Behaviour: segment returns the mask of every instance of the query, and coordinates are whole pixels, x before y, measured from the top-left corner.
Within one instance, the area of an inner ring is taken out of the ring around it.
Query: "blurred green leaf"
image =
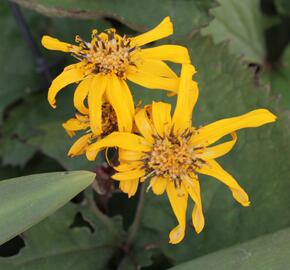
[[[265,75],[268,76],[269,81],[270,79],[271,88],[273,92],[280,96],[281,99],[284,104],[289,108],[290,102],[290,53],[290,46],[288,46],[285,50],[281,58],[281,62],[279,66],[271,70],[265,72]]]
[[[260,270],[284,270],[288,268],[290,263],[290,229],[286,229],[275,233],[263,236],[248,242],[237,245],[233,247],[210,254],[186,263],[185,263],[169,269],[174,270],[186,270],[190,269],[199,270],[209,269],[222,270],[247,270],[251,269]]]
[[[5,1],[1,3],[0,16],[1,33],[0,52],[1,71],[0,76],[0,125],[2,122],[4,109],[9,105],[19,99],[38,89],[40,82],[39,77],[35,75],[35,64],[27,46],[24,41],[14,19],[9,10],[7,2]],[[30,13],[26,15],[28,25],[35,23],[39,17],[37,14],[32,14]]]
[[[126,0],[120,1],[116,0],[110,1],[103,0],[93,1],[87,0],[79,1],[65,0],[61,1],[51,0],[13,0],[16,2],[24,6],[45,14],[51,16],[58,16],[80,18],[113,18],[130,27],[136,30],[141,31],[147,30],[160,22],[165,16],[171,16],[175,26],[175,32],[178,36],[185,35],[192,31],[193,29],[197,29],[206,24],[211,20],[207,10],[215,5],[215,0],[199,0],[195,1],[181,0],[177,2],[173,0],[168,0],[158,1],[152,0],[142,1]]]
[[[32,175],[0,181],[0,243],[3,243],[8,240],[27,229],[55,211],[66,203],[93,182],[94,178],[94,174],[86,171],[77,171],[73,172],[63,172],[40,174]]]
[[[290,2],[287,0],[274,0],[275,5],[278,12],[283,15],[290,15]]]
[[[278,115],[278,122],[260,128],[238,131],[239,140],[234,150],[223,158],[219,159],[224,168],[233,175],[249,194],[252,205],[248,208],[244,208],[235,202],[227,188],[222,184],[210,177],[200,176],[203,204],[206,222],[205,229],[198,235],[194,232],[190,221],[192,205],[191,203],[188,210],[188,226],[186,236],[182,243],[175,245],[168,244],[168,235],[171,229],[177,224],[176,220],[166,196],[155,196],[147,193],[145,208],[142,221],[143,227],[136,242],[138,246],[151,246],[160,247],[174,265],[214,251],[282,229],[290,225],[290,199],[288,195],[290,187],[290,162],[287,157],[290,153],[289,137],[290,133],[289,116],[280,109],[280,105],[275,97],[271,96],[268,88],[261,85],[255,85],[251,72],[241,65],[240,58],[229,53],[227,44],[214,45],[211,39],[195,35],[185,44],[189,48],[193,63],[197,69],[196,79],[200,88],[200,96],[193,115],[194,126],[205,125],[216,120],[242,114],[257,108],[268,108]]]
[[[7,258],[0,258],[0,268],[7,270],[49,270],[53,269],[62,270],[106,270],[114,253],[118,247],[120,239],[119,234],[115,235],[110,232],[107,227],[102,224],[98,218],[92,214],[88,215],[87,213],[92,213],[89,209],[87,204],[81,206],[70,204],[67,205],[40,223],[24,233],[25,246],[17,255]],[[78,215],[81,215],[83,223],[78,225],[74,224]],[[121,224],[117,219],[114,223],[116,229],[120,230]]]
[[[214,19],[207,28],[202,29],[202,33],[205,35],[211,34],[216,44],[224,41],[228,41],[231,52],[242,55],[245,60],[252,63],[262,64],[265,57],[265,49],[263,33],[263,19],[260,7],[260,0],[234,0],[230,1],[226,0],[219,0],[220,6],[210,10],[214,17]]]

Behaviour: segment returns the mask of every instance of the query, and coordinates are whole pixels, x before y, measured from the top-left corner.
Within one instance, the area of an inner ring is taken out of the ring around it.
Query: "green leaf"
[[[77,171],[73,172],[63,172],[40,174],[32,175],[0,181],[0,244],[8,240],[27,229],[55,211],[66,203],[93,182],[94,178],[94,174],[89,172],[81,171]]]
[[[275,5],[278,12],[283,15],[288,15],[289,17],[290,13],[290,2],[287,0],[274,0]]]
[[[17,255],[7,258],[0,258],[0,268],[7,270],[49,270],[53,269],[62,270],[106,270],[114,253],[117,249],[120,242],[121,224],[120,219],[112,219],[111,221],[119,233],[116,235],[112,234],[108,229],[91,211],[86,201],[81,206],[69,203],[58,211],[24,233],[23,238],[25,242],[25,246]],[[83,223],[76,225],[76,220],[83,220]]]
[[[251,269],[260,270],[268,270],[272,269],[279,270],[283,270],[288,268],[290,263],[290,229],[286,229],[275,233],[263,236],[248,242],[237,245],[233,247],[216,252],[177,266],[169,269],[172,270],[186,270],[190,269],[199,270],[207,269],[224,270],[247,270]]]
[[[215,0],[200,0],[194,1],[180,0],[177,2],[173,0],[168,0],[158,1],[152,0],[142,1],[126,0],[121,1],[115,0],[111,1],[101,0],[95,1],[85,0],[76,2],[71,0],[55,1],[57,0],[14,0],[19,4],[50,16],[59,16],[79,18],[88,18],[92,19],[108,17],[118,20],[122,23],[136,30],[141,31],[147,30],[160,22],[165,16],[171,16],[175,26],[175,33],[180,36],[187,34],[193,30],[201,27],[210,21],[210,17],[207,10],[215,5]]]
[[[9,10],[7,2],[1,3],[0,18],[0,24],[2,29],[0,47],[0,62],[2,66],[0,76],[0,125],[2,122],[3,112],[8,105],[39,88],[39,77],[35,73],[35,65],[33,61],[33,57],[23,39],[14,19]],[[35,23],[39,18],[39,16],[30,13],[26,16],[28,25],[32,24],[39,25]]]
[[[214,19],[207,28],[202,29],[202,33],[205,35],[211,34],[215,43],[219,43],[223,41],[229,41],[229,47],[232,52],[242,56],[247,62],[262,64],[265,57],[265,47],[263,33],[263,18],[260,9],[260,0],[234,0],[230,1],[226,0],[219,0],[220,6],[211,10],[214,17]]]
[[[289,108],[290,104],[290,87],[289,89],[290,81],[290,76],[289,78],[290,70],[290,46],[288,46],[285,50],[281,58],[281,62],[280,65],[272,70],[266,71],[265,72],[266,80],[267,78],[270,82],[271,88],[273,92],[277,94],[285,105]]]
[[[252,73],[241,64],[240,58],[229,53],[227,44],[214,45],[211,39],[202,37],[197,34],[184,44],[189,48],[193,63],[198,71],[195,79],[199,82],[200,96],[193,114],[193,122],[194,126],[206,125],[217,120],[239,115],[257,108],[267,108],[278,115],[278,122],[257,128],[239,131],[237,145],[228,155],[218,160],[227,171],[233,175],[250,196],[252,206],[245,208],[236,203],[228,189],[221,183],[210,177],[200,176],[203,205],[206,223],[205,228],[198,236],[191,226],[191,218],[192,202],[188,207],[188,224],[186,236],[182,243],[175,245],[168,244],[168,235],[171,229],[175,227],[177,223],[166,195],[161,196],[147,195],[142,221],[143,227],[136,242],[143,246],[159,246],[174,265],[209,253],[242,242],[255,238],[264,234],[274,232],[290,226],[290,217],[289,210],[290,198],[288,194],[290,189],[289,172],[290,164],[287,158],[290,154],[290,146],[289,142],[290,130],[289,119],[287,113],[282,111],[276,97],[271,96],[268,88],[261,85],[257,86],[253,80]]]

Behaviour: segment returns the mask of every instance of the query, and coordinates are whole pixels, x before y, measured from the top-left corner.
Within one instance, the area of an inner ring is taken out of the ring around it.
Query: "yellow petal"
[[[158,134],[162,137],[169,134],[171,129],[171,105],[166,103],[160,102],[154,102],[153,100],[152,107],[152,114],[154,126]]]
[[[133,66],[129,66],[129,67],[126,74],[127,75],[127,79],[135,83],[147,88],[152,89],[158,89],[170,91],[177,93],[179,84],[179,78],[171,78],[161,77],[156,75],[152,73],[145,72]]]
[[[68,156],[73,157],[75,156],[84,154],[90,142],[90,141],[92,134],[90,133],[81,137],[73,144],[68,153]]]
[[[114,167],[115,170],[119,172],[123,172],[131,170],[138,168],[143,165],[143,163],[138,161],[134,161],[136,162],[125,163],[121,163],[120,165]]]
[[[120,149],[119,150],[119,160],[122,161],[134,161],[139,160],[144,158],[144,154],[143,152],[135,151]]]
[[[236,201],[238,201],[241,205],[245,206],[245,207],[250,205],[249,198],[247,194],[243,189],[232,176],[221,167],[216,161],[212,160],[208,160],[207,162],[206,160],[206,165],[204,165],[199,169],[197,169],[197,172],[214,177],[229,187],[232,192],[232,194]]]
[[[108,88],[106,92],[106,96],[109,102],[115,110],[117,118],[119,131],[123,131],[130,132],[132,128],[133,117],[134,113],[134,104],[132,96],[130,91],[126,83],[121,79],[114,75],[112,75],[108,82]]]
[[[138,168],[133,170],[123,172],[115,173],[112,177],[112,179],[120,181],[124,181],[129,180],[139,179],[139,178],[144,176],[145,174],[145,170],[143,169]]]
[[[199,182],[194,176],[192,177],[186,176],[183,182],[186,189],[192,199],[195,203],[195,205],[192,212],[192,222],[195,229],[197,233],[199,233],[203,230],[205,223],[202,207],[202,203],[200,193],[200,186]]]
[[[107,87],[107,77],[100,74],[97,74],[92,80],[91,87],[89,90],[88,96],[89,112],[91,125],[91,129],[94,134],[99,135],[102,133],[102,101],[103,95]]]
[[[89,79],[84,79],[84,80],[80,82],[74,93],[74,107],[81,113],[85,114],[89,114],[89,110],[88,109],[85,105],[84,103],[85,99],[87,96],[92,82],[92,78],[87,78]]]
[[[192,81],[192,76],[195,72],[194,66],[187,64],[182,65],[181,76],[176,106],[175,111],[173,117],[173,126],[175,134],[180,133],[185,130],[191,128],[192,124],[192,112],[197,100],[199,91],[198,90],[197,83]]]
[[[55,102],[56,104],[55,98],[58,92],[63,88],[68,85],[72,83],[77,82],[83,79],[84,78],[84,74],[82,69],[69,69],[71,70],[64,71],[52,81],[52,83],[48,91],[48,100],[51,106],[54,108],[56,107]]]
[[[162,45],[155,47],[146,49],[142,49],[140,53],[142,58],[145,59],[154,59],[168,61],[176,63],[186,64],[190,64],[190,56],[189,56],[187,48],[177,45]]]
[[[229,141],[218,145],[217,146],[209,147],[205,148],[202,154],[199,155],[200,158],[205,159],[214,159],[222,156],[229,152],[234,146],[237,140],[237,135],[235,132],[231,133],[232,139],[232,140]]]
[[[156,195],[162,195],[166,189],[167,185],[168,181],[169,182],[167,178],[161,177],[156,176],[152,178],[151,178],[150,182],[150,186],[152,186],[153,193]]]
[[[94,159],[99,151],[104,148],[109,147],[117,147],[129,150],[136,151],[150,151],[152,147],[143,137],[131,133],[121,132],[114,132],[100,140],[90,145],[90,146],[87,150],[87,155],[90,159],[88,160],[94,160]]]
[[[195,145],[203,144],[205,146],[209,145],[215,142],[224,136],[235,131],[243,128],[258,127],[267,123],[273,122],[276,120],[276,116],[267,110],[265,109],[258,109],[250,112],[237,117],[234,117],[221,120],[215,122],[210,124],[203,127],[198,130],[198,134],[192,136],[191,141],[192,144]]]
[[[127,193],[129,198],[134,195],[135,195],[136,192],[138,188],[139,180],[140,179],[134,179],[136,180],[121,181],[119,184],[119,188],[125,193]]]
[[[72,118],[62,124],[63,128],[68,132],[69,135],[73,130],[73,134],[75,130],[76,131],[87,129],[89,127],[89,123],[87,120],[86,122],[78,120],[77,118]]]
[[[178,226],[173,229],[170,233],[169,237],[170,239],[170,243],[175,244],[179,243],[184,237],[184,234],[186,226],[186,213],[188,198],[188,194],[187,192],[182,185],[178,188],[175,187],[173,181],[169,181],[166,189],[169,200],[174,213],[178,221]]]
[[[148,141],[152,143],[154,142],[154,140],[152,136],[153,132],[152,128],[152,124],[149,119],[145,110],[146,109],[142,109],[138,111],[135,116],[135,122],[138,129],[142,136]]]
[[[157,76],[171,78],[176,78],[178,77],[172,69],[164,62],[159,60],[151,59],[142,59],[142,62],[141,60],[139,65],[137,62],[137,69],[145,73],[149,73],[154,75]],[[133,58],[132,61],[134,61]],[[138,55],[137,58],[139,55],[138,53]]]
[[[141,46],[148,43],[161,39],[170,35],[173,34],[173,26],[171,20],[170,22],[170,17],[167,17],[163,19],[161,23],[151,30],[143,34],[139,35],[132,39],[133,44],[137,46]]]
[[[43,46],[47,49],[51,50],[55,50],[59,51],[68,52],[70,51],[70,48],[74,47],[74,46],[68,43],[63,42],[55,38],[48,36],[44,35],[46,36],[43,36],[41,42]]]

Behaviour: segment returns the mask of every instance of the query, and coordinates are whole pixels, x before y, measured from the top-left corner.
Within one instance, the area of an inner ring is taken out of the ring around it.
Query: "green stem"
[[[138,203],[137,208],[135,214],[134,220],[129,229],[128,237],[126,243],[126,244],[129,248],[132,244],[135,238],[139,228],[141,220],[141,214],[143,209],[145,197],[145,193],[146,189],[145,184],[142,184],[142,188],[141,189]]]

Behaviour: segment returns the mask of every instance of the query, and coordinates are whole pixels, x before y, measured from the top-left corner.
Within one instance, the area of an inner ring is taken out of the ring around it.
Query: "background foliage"
[[[69,42],[73,41],[75,34],[79,34],[85,39],[89,39],[91,29],[117,28],[121,33],[134,34],[144,31],[157,24],[164,17],[170,14],[175,26],[175,35],[166,41],[186,45],[190,51],[192,61],[198,72],[195,78],[199,82],[200,96],[192,122],[197,126],[222,118],[238,115],[259,107],[271,109],[279,118],[277,123],[254,130],[240,131],[236,149],[220,161],[232,173],[249,193],[251,200],[251,207],[245,209],[238,205],[224,186],[207,177],[201,177],[202,195],[206,220],[206,228],[200,235],[196,235],[189,222],[185,240],[180,245],[168,245],[168,233],[176,222],[166,196],[158,197],[146,192],[145,205],[140,227],[132,249],[128,251],[123,245],[128,228],[133,219],[137,198],[128,199],[125,195],[109,188],[104,195],[92,196],[91,189],[77,196],[74,200],[40,223],[19,236],[0,246],[0,269],[32,270],[37,269],[156,269],[207,269],[213,266],[218,269],[286,269],[289,264],[290,246],[289,231],[290,221],[289,198],[290,180],[289,110],[290,104],[290,6],[286,0],[214,0],[110,1],[100,0],[94,1],[16,0],[21,6],[21,10],[38,48],[33,51],[24,39],[11,11],[11,3],[0,0],[0,24],[2,30],[0,48],[0,122],[1,126],[0,143],[0,179],[4,179],[42,172],[85,169],[94,171],[105,170],[100,159],[97,164],[81,158],[68,158],[66,154],[72,142],[60,125],[72,115],[72,89],[68,88],[59,94],[57,110],[52,110],[45,99],[50,79],[60,72],[65,65],[74,61],[61,53],[48,52],[39,45],[42,34],[49,34]],[[166,97],[164,93],[146,90],[132,84],[135,101],[142,100],[144,104],[153,100],[166,100],[174,104],[174,99]],[[95,201],[102,212],[97,211]],[[15,192],[15,200],[20,196]]]

